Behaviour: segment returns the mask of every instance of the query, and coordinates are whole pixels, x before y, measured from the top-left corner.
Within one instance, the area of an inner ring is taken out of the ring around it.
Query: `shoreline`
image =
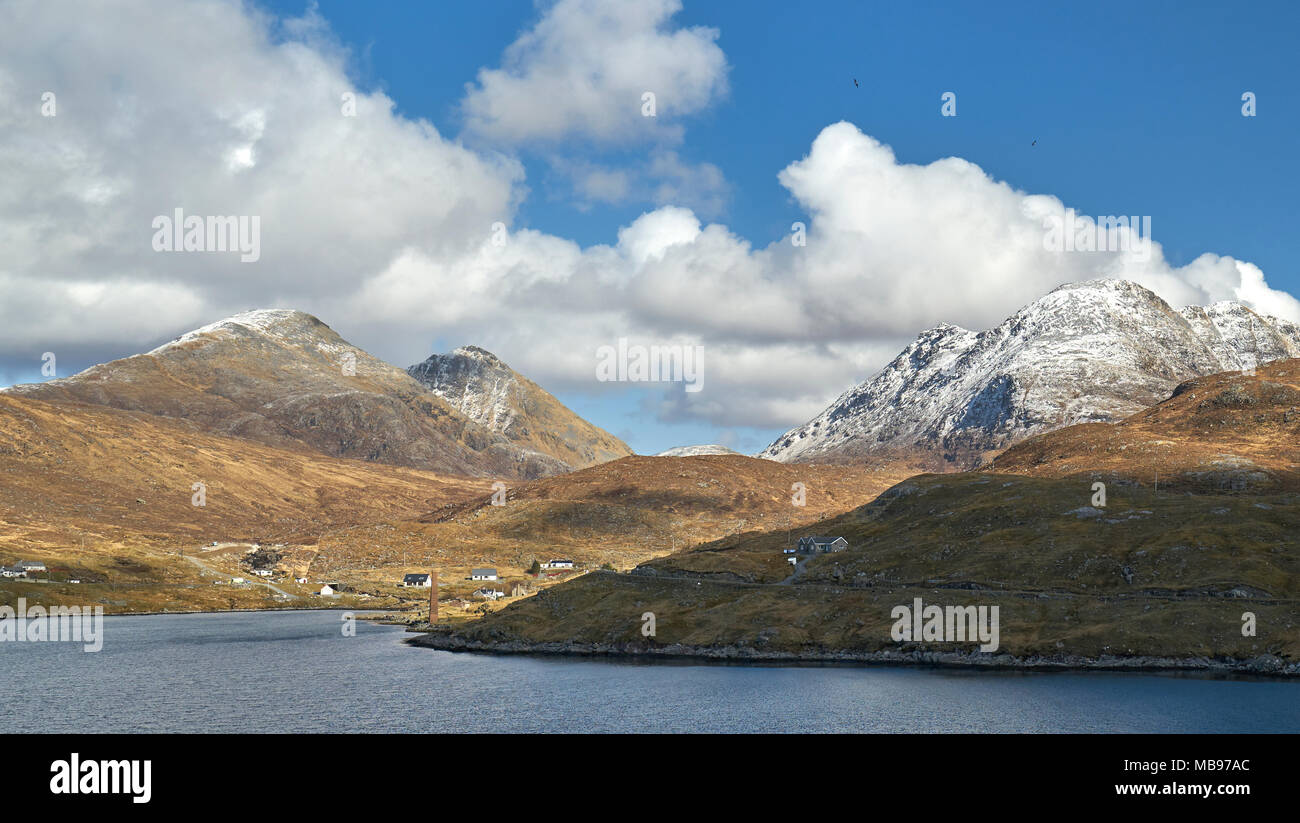
[[[359,608],[351,608],[343,606],[309,606],[296,608],[290,607],[234,609],[179,611],[119,612],[105,612],[103,618],[120,617],[166,616],[209,615],[286,612],[324,611],[387,612],[383,609]],[[393,623],[392,625],[405,625]],[[90,608],[95,608],[93,603]]]
[[[848,666],[926,667],[968,671],[1069,672],[1092,672],[1171,673],[1242,676],[1289,680],[1300,676],[1300,665],[1269,655],[1248,659],[1177,658],[1148,656],[1090,658],[1072,655],[1020,658],[1011,655],[958,652],[885,650],[872,652],[823,650],[802,652],[767,651],[735,646],[700,647],[672,644],[659,647],[558,642],[528,643],[517,641],[482,642],[439,633],[423,632],[402,641],[411,646],[461,653],[608,660],[756,664],[787,666],[838,664]]]

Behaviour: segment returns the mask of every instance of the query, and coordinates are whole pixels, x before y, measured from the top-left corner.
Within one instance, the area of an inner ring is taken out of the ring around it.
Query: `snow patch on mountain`
[[[462,346],[446,355],[433,355],[423,362],[407,369],[408,373],[432,392],[438,395],[479,424],[502,434],[509,434],[516,421],[516,410],[526,399],[527,394],[514,371],[490,352],[475,346]]]
[[[740,453],[721,445],[714,444],[677,447],[672,448],[659,453],[655,456],[662,457],[680,457],[704,455],[736,455]]]

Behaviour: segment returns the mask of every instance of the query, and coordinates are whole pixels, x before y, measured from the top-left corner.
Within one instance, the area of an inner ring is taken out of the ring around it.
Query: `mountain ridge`
[[[1300,354],[1300,327],[1231,302],[1176,310],[1148,289],[1124,280],[1095,280],[1061,285],[989,330],[977,333],[945,322],[925,331],[872,378],[846,391],[817,417],[779,437],[757,456],[784,462],[845,462],[871,457],[914,458],[936,470],[975,467],[1003,449],[1032,435],[1071,424],[1120,420],[1168,397],[1178,383],[1197,377]]]
[[[259,309],[234,315],[183,334],[151,351],[93,366],[71,377],[7,387],[6,394],[51,402],[97,405],[187,420],[204,430],[284,448],[307,448],[326,455],[423,469],[454,475],[526,479],[567,471],[570,465],[547,454],[523,448],[464,415],[406,373],[351,344],[313,315],[290,309]]]

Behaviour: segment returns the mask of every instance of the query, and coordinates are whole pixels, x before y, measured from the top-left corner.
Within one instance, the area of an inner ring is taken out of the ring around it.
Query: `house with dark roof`
[[[799,539],[798,552],[802,554],[825,553],[842,551],[848,547],[848,541],[841,536],[807,536]]]
[[[46,564],[40,561],[19,561],[16,565],[17,568],[28,573],[39,572],[47,572]]]
[[[421,574],[417,573],[405,575],[401,584],[402,587],[416,587],[427,588],[431,587],[431,575],[427,573]]]
[[[498,573],[495,568],[476,568],[471,570],[470,580],[485,580],[494,581],[499,579]]]

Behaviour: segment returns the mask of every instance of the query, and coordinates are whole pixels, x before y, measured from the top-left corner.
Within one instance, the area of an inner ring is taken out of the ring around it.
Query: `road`
[[[207,573],[226,579],[232,577],[229,573],[215,568],[198,559],[197,557],[187,554],[185,558]],[[271,583],[255,578],[245,578],[251,583],[268,588],[282,598],[290,600],[300,599],[298,595],[291,594]]]

